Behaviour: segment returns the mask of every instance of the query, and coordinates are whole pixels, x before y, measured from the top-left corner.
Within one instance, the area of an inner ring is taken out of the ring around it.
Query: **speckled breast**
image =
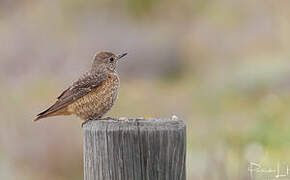
[[[69,107],[69,111],[73,112],[75,114],[79,117],[84,120],[86,120],[93,117],[96,118],[102,117],[103,115],[111,109],[117,99],[119,86],[119,79],[117,75],[118,74],[111,74],[108,79],[103,82],[102,85],[97,88],[81,98],[77,100],[72,104]]]

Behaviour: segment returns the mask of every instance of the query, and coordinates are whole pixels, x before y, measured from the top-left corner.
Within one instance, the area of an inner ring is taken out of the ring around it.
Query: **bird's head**
[[[111,71],[115,71],[117,63],[119,60],[120,59],[126,55],[127,55],[127,53],[123,53],[119,55],[116,55],[110,52],[100,52],[96,54],[93,61],[92,70],[93,71],[95,72],[101,70],[101,71],[106,70]]]

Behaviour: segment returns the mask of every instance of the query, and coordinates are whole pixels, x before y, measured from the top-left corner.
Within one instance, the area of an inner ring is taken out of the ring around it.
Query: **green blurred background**
[[[121,80],[121,87],[118,101],[108,115],[119,117],[169,117],[176,115],[187,122],[187,179],[207,180],[212,179],[250,179],[248,169],[249,162],[260,162],[263,166],[274,168],[277,162],[290,165],[290,135],[289,131],[290,119],[290,32],[290,1],[282,0],[278,1],[268,0],[259,1],[245,0],[97,0],[0,0],[0,161],[0,179],[13,180],[32,180],[36,179],[51,180],[82,179],[82,132],[80,126],[80,120],[73,116],[52,118],[33,123],[34,116],[52,104],[57,96],[75,79],[88,69],[96,51],[106,50],[118,53],[126,51],[128,55],[119,65]]]

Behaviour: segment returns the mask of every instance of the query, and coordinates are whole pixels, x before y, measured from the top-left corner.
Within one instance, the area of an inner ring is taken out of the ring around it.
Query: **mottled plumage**
[[[94,58],[93,64],[91,70],[83,75],[83,76],[73,83],[69,88],[62,92],[55,103],[49,108],[41,113],[37,115],[36,121],[43,118],[52,116],[61,115],[69,115],[74,114],[84,120],[88,120],[88,119],[93,117],[98,118],[102,117],[106,112],[110,110],[117,98],[119,85],[120,83],[118,75],[116,71],[116,64],[119,59],[126,55],[126,53],[121,55],[117,56],[112,53],[108,52],[99,52]]]

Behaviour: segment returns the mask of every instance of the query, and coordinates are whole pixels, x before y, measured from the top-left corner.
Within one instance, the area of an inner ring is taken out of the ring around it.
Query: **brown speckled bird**
[[[37,117],[34,121],[44,118],[53,116],[64,115],[69,115],[74,114],[80,118],[85,121],[95,118],[100,118],[107,112],[111,109],[115,102],[117,98],[120,81],[118,75],[116,71],[116,65],[119,59],[125,56],[127,53],[122,54],[117,56],[110,52],[100,52],[95,55],[92,66],[91,70],[86,73],[76,81],[67,89],[61,93],[57,100],[51,107],[37,115]]]

